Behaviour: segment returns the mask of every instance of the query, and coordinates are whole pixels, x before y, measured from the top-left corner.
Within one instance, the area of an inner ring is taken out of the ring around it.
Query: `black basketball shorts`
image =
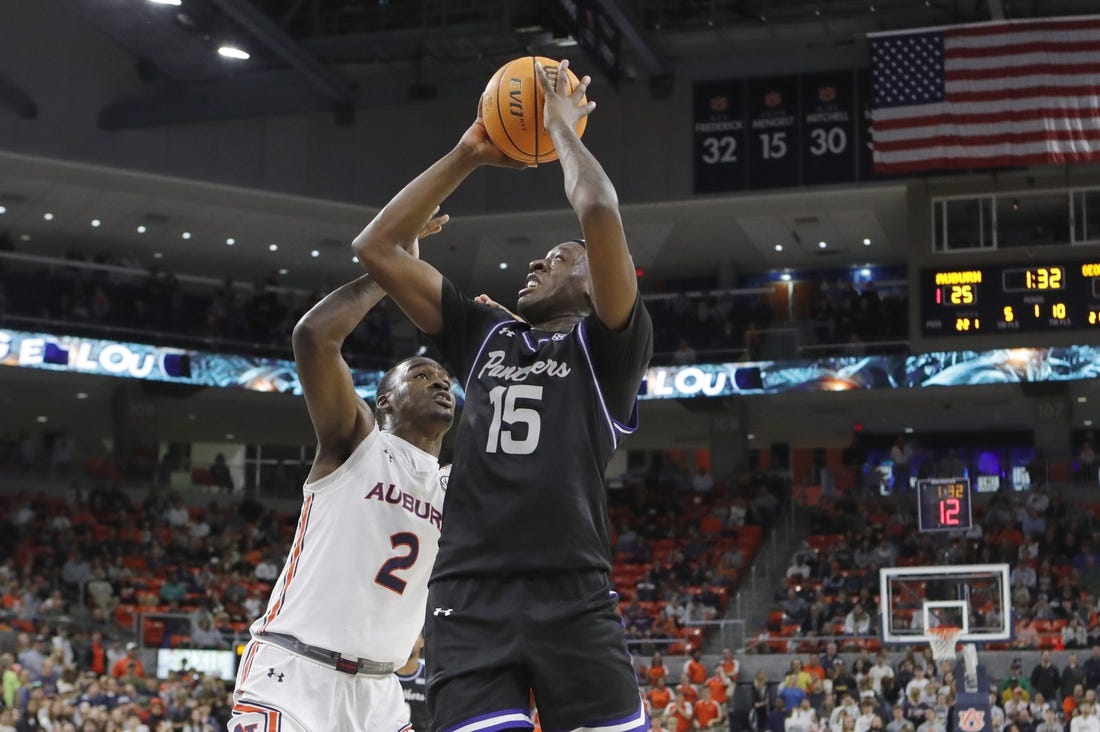
[[[428,705],[434,732],[497,732],[508,729],[531,729],[530,695],[533,691],[542,729],[551,732],[582,728],[610,732],[645,732],[649,727],[616,604],[606,573],[595,571],[520,578],[454,578],[434,581],[429,588],[425,628]]]

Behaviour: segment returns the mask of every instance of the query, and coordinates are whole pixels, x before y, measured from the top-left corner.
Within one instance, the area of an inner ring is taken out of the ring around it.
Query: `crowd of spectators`
[[[621,497],[609,512],[613,523],[615,562],[611,579],[621,599],[620,608],[633,652],[645,655],[661,648],[677,654],[698,647],[703,635],[697,623],[720,617],[761,545],[764,529],[775,522],[789,499],[790,490],[787,480],[773,473],[748,473],[726,483],[716,483],[703,467],[693,474],[671,468],[675,462],[665,462],[660,470],[627,478]]]
[[[881,295],[873,282],[866,282],[857,287],[849,280],[842,280],[833,285],[826,281],[822,282],[812,303],[812,344],[844,344],[844,352],[859,356],[865,349],[864,344],[873,342],[906,340],[908,336],[908,298],[900,295]]]
[[[226,280],[218,285],[183,282],[173,273],[156,268],[145,268],[140,262],[102,254],[89,257],[74,249],[65,259],[72,265],[35,265],[0,261],[0,320],[11,327],[55,329],[59,323],[70,333],[186,346],[193,338],[207,347],[289,358],[291,332],[298,319],[323,296],[320,292],[302,292],[280,286],[277,272],[245,284]],[[385,304],[373,308],[349,338],[347,353],[356,366],[381,368],[390,366],[393,358],[391,314]],[[90,263],[123,268],[106,270],[81,266]]]
[[[740,664],[729,648],[723,650],[721,658],[709,668],[703,661],[701,652],[695,649],[681,665],[676,663],[671,671],[661,653],[657,652],[638,666],[638,679],[643,688],[645,704],[651,720],[651,729],[669,732],[687,732],[691,730],[730,729],[731,708],[734,704],[735,688],[740,672]]]
[[[1100,588],[1100,519],[1093,503],[1067,501],[1061,494],[1039,487],[1024,494],[1003,490],[993,495],[988,505],[976,506],[974,527],[947,537],[919,533],[909,502],[843,497],[814,511],[814,532],[795,555],[775,595],[775,607],[755,648],[761,652],[811,649],[821,645],[820,637],[841,637],[842,650],[856,650],[875,641],[879,627],[879,567],[891,566],[953,565],[1006,563],[1012,568],[1009,579],[1014,629],[1012,645],[1019,648],[1084,648],[1100,642],[1100,604],[1097,599]],[[984,615],[1007,610],[971,603],[971,625],[996,626],[998,619]],[[921,613],[913,611],[909,623],[920,622]]]
[[[0,514],[6,517],[0,540],[0,664],[3,668],[4,717],[0,717],[0,732],[14,716],[22,719],[15,729],[88,730],[223,730],[227,716],[228,686],[217,678],[180,672],[158,681],[142,666],[137,646],[229,649],[247,637],[247,624],[261,613],[294,527],[294,516],[270,511],[250,499],[235,505],[212,503],[202,510],[186,506],[179,495],[153,491],[139,503],[123,490],[99,488],[88,491],[77,490],[63,499],[28,495],[0,496]],[[38,727],[26,720],[37,717]]]
[[[936,663],[928,646],[920,652],[909,649],[899,653],[871,652],[865,647],[845,658],[837,644],[829,641],[820,652],[793,654],[783,678],[772,678],[762,669],[753,676],[750,693],[743,696],[740,711],[731,702],[719,710],[726,715],[747,712],[735,728],[766,732],[958,732],[954,712],[959,689],[953,661]],[[1100,724],[1097,705],[1097,690],[1100,685],[1100,643],[1081,664],[1075,652],[1067,654],[1064,665],[1058,666],[1048,650],[1028,672],[1020,658],[1014,659],[1005,677],[973,692],[989,694],[990,711],[984,728],[989,732],[1094,732]],[[700,687],[709,698],[737,676],[737,663],[727,651],[709,678],[685,665],[675,688],[662,678],[668,674],[661,658],[655,655],[641,673],[656,730],[686,732],[711,728],[710,717],[689,701],[699,696]]]
[[[303,292],[280,286],[280,276],[275,271],[250,283],[223,282],[217,285],[180,280],[176,273],[148,267],[135,258],[99,253],[91,256],[75,248],[66,255],[66,264],[43,265],[0,260],[0,317],[22,326],[62,324],[70,331],[95,335],[130,335],[143,341],[188,338],[210,347],[286,357],[289,353],[289,334],[300,316],[320,298],[321,292]],[[843,353],[858,353],[865,342],[905,340],[907,304],[905,297],[880,297],[873,283],[862,284],[858,291],[849,279],[834,285],[826,280],[796,285],[814,288],[815,294],[808,312],[795,314],[795,321],[773,312],[772,298],[765,294],[678,295],[649,297],[648,304],[654,322],[657,363],[689,363],[711,359],[759,360],[767,355],[771,327],[800,331],[797,341],[804,345],[837,344]],[[391,314],[384,305],[373,309],[349,340],[355,365],[384,367],[393,357]],[[88,264],[111,266],[118,269],[88,268]]]

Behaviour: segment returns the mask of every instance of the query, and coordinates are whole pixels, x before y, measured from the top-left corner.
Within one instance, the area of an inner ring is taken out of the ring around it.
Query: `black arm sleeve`
[[[635,301],[633,310],[627,324],[618,331],[608,329],[593,313],[585,321],[586,333],[596,375],[612,417],[623,423],[627,423],[631,416],[641,383],[653,353],[653,324],[639,294]]]

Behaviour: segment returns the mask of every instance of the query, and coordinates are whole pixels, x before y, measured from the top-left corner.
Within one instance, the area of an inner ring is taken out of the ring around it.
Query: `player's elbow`
[[[296,355],[304,353],[314,352],[320,349],[327,339],[321,329],[308,312],[298,322],[293,329],[291,338],[292,348]]]
[[[583,225],[588,219],[597,221],[609,219],[619,220],[620,216],[618,199],[614,189],[608,186],[591,189],[582,189],[574,199],[574,209]]]

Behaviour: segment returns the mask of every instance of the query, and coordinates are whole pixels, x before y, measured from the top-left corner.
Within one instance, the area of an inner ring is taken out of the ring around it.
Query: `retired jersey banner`
[[[943,28],[870,34],[873,86],[873,128],[875,171],[882,173],[902,173],[959,168],[988,168],[1100,160],[1100,16],[992,22]]]

